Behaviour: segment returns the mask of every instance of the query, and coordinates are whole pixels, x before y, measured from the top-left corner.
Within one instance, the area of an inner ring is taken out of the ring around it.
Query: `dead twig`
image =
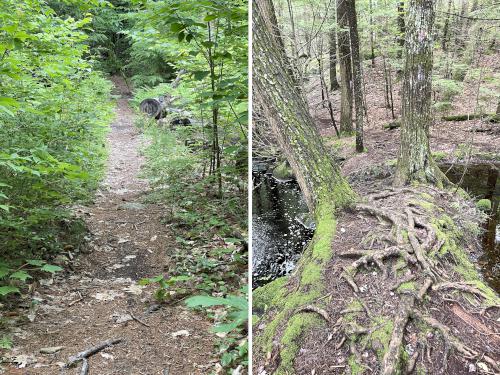
[[[150,325],[149,325],[138,318],[130,311],[127,311],[132,318],[134,320],[144,326],[150,328]]]
[[[79,302],[83,301],[84,298],[80,292],[79,290],[78,292],[79,298],[73,301],[68,304],[68,307],[70,307]]]
[[[76,354],[76,355],[69,357],[68,362],[65,366],[68,368],[76,364],[77,362],[86,360],[91,356],[99,352],[108,347],[119,343],[124,340],[120,338],[118,339],[110,339],[98,344],[98,345],[92,347]],[[84,361],[84,366],[86,362]]]

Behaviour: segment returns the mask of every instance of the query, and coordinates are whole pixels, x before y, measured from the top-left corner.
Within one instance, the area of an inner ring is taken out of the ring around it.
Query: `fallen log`
[[[464,114],[456,115],[444,116],[443,115],[442,120],[447,121],[466,121],[476,119],[492,117],[494,116],[494,114],[482,113],[480,114]]]

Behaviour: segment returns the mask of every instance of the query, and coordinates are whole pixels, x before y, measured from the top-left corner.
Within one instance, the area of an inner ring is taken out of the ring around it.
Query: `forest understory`
[[[194,312],[178,302],[165,306],[154,301],[155,286],[138,286],[139,279],[166,272],[171,273],[175,265],[170,261],[175,246],[175,233],[165,228],[161,221],[166,208],[161,204],[144,203],[144,197],[149,193],[148,182],[139,175],[145,160],[140,151],[144,140],[134,124],[134,114],[128,104],[130,93],[122,78],[115,81],[117,95],[121,96],[117,101],[116,117],[108,137],[109,155],[105,181],[99,191],[94,206],[75,208],[76,214],[84,220],[88,228],[87,239],[77,255],[66,263],[67,272],[48,279],[42,279],[30,288],[30,294],[36,305],[27,302],[10,311],[8,321],[14,336],[15,347],[4,358],[4,362],[12,361],[12,365],[7,368],[7,374],[42,374],[75,373],[75,368],[66,369],[69,357],[108,340],[120,340],[116,344],[106,348],[87,360],[92,374],[121,374],[198,373],[204,373],[218,361],[215,355],[211,361],[207,356],[214,352],[215,334],[210,332],[212,321],[202,314]]]
[[[315,235],[292,274],[278,279],[254,291],[254,374],[441,374],[498,373],[500,356],[500,301],[496,292],[482,280],[477,260],[482,253],[481,240],[485,215],[477,207],[474,199],[454,184],[443,189],[421,184],[400,188],[392,187],[399,148],[399,128],[389,129],[383,126],[394,121],[385,101],[382,59],[377,59],[374,67],[365,64],[364,75],[367,109],[364,132],[365,152],[357,154],[354,148],[355,136],[338,138],[332,125],[328,107],[322,105],[320,78],[313,74],[305,86],[310,111],[327,148],[341,164],[342,173],[360,198],[356,204],[340,212],[333,221],[317,224]],[[499,169],[500,126],[485,119],[462,121],[443,121],[438,114],[430,130],[431,151],[437,162],[472,167],[477,163]],[[470,82],[461,95],[453,98],[451,114],[474,113],[473,93],[475,82]],[[481,63],[498,73],[497,54],[483,57]],[[339,117],[340,93],[334,90],[330,95],[335,117]],[[394,74],[394,102],[399,103],[400,83]],[[486,107],[494,114],[496,103],[492,100]],[[396,105],[395,116],[401,117]]]

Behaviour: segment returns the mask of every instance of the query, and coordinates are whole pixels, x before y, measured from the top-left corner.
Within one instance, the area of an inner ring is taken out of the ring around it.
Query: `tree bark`
[[[347,0],[337,0],[337,22],[339,27],[338,36],[338,44],[341,86],[341,102],[340,125],[340,130],[342,133],[349,134],[353,132],[352,117],[353,102],[352,85],[352,74],[351,53],[348,27],[347,4]]]
[[[273,18],[271,0],[253,0],[253,73],[255,97],[262,106],[267,117],[276,135],[279,144],[288,160],[296,176],[310,211],[316,214],[317,209],[324,204],[336,207],[341,207],[350,203],[354,197],[354,193],[341,175],[340,170],[325,148],[300,91],[295,87],[293,79],[286,69],[288,59],[272,31],[272,22]]]
[[[337,54],[337,39],[336,30],[332,29],[329,33],[329,64],[330,86],[331,91],[337,90],[340,86],[336,76]]]
[[[356,151],[360,153],[364,151],[363,140],[363,119],[364,115],[363,110],[363,99],[362,76],[361,61],[359,51],[359,39],[357,27],[357,18],[355,4],[355,0],[346,0],[348,7],[348,18],[351,52],[353,71],[353,86],[355,106],[356,116]]]
[[[429,143],[429,126],[432,122],[431,107],[433,55],[433,41],[432,36],[434,20],[433,0],[411,0],[409,5],[407,21],[404,53],[405,61],[402,94],[402,121],[400,141],[400,148],[394,185],[404,185],[414,181],[430,182],[440,185],[446,178],[433,161],[431,155]]]

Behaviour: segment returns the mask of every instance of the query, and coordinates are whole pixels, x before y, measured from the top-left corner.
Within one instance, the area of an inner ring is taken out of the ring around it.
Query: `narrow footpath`
[[[43,280],[32,295],[40,303],[32,310],[32,317],[19,326],[14,335],[14,348],[11,354],[13,362],[7,370],[6,374],[81,374],[81,364],[71,368],[65,368],[68,358],[109,339],[122,339],[119,343],[100,351],[88,359],[89,375],[150,375],[205,374],[210,372],[216,362],[213,353],[216,336],[210,330],[212,323],[203,315],[189,310],[181,303],[169,306],[156,305],[153,295],[155,286],[142,287],[136,283],[139,279],[165,273],[175,264],[169,265],[169,249],[174,248],[175,234],[161,224],[161,216],[166,208],[155,204],[146,204],[141,200],[148,191],[148,183],[139,177],[141,168],[145,161],[140,152],[142,137],[133,124],[134,115],[128,105],[128,90],[123,80],[115,79],[116,91],[121,97],[117,102],[116,117],[108,137],[109,155],[105,180],[92,206],[78,208],[76,212],[85,219],[89,232],[86,246],[72,263],[72,268],[50,280]]]

